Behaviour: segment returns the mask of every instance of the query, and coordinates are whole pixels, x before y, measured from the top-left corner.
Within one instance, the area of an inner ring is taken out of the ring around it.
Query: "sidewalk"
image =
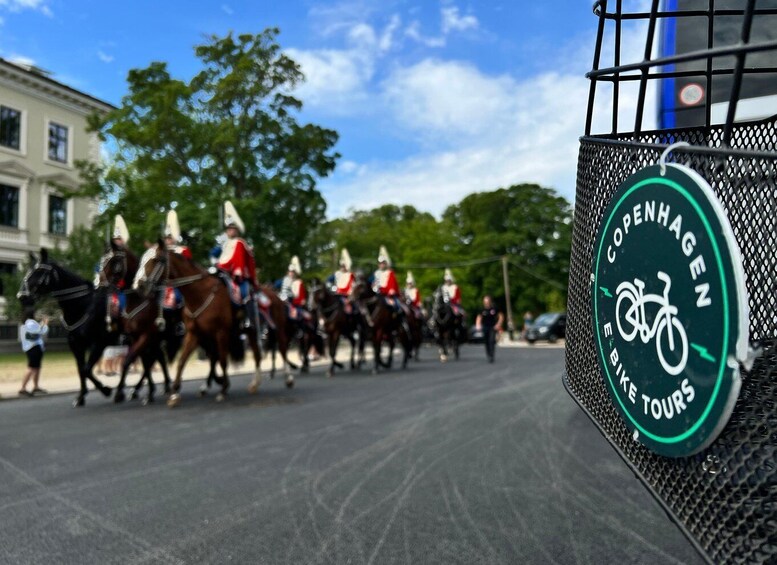
[[[73,393],[77,393],[80,388],[80,383],[73,358],[69,356],[65,361],[47,364],[44,356],[40,380],[40,386],[47,391],[47,395]],[[182,377],[182,381],[204,381],[208,374],[210,367],[209,361],[197,359],[193,354],[187,363]],[[20,397],[18,393],[23,375],[23,367],[17,369],[18,379],[14,373],[13,380],[7,378],[0,381],[0,400],[22,399],[30,401],[30,397]],[[253,354],[248,352],[244,361],[239,364],[229,363],[228,370],[229,375],[253,373],[254,369]],[[156,364],[151,373],[159,395],[163,390],[164,382],[163,373]],[[129,394],[140,378],[142,371],[132,371],[127,374],[125,392]],[[105,385],[115,388],[119,384],[120,376],[94,375]],[[262,361],[261,368],[263,378],[268,378],[272,360],[266,356]],[[311,368],[330,365],[328,357],[323,357],[317,361],[310,361]],[[343,350],[338,353],[338,361],[350,359],[350,347],[347,352]],[[299,355],[295,352],[289,352],[289,358],[292,363],[299,364]],[[283,365],[280,355],[276,356],[277,379]],[[101,396],[89,381],[87,385],[91,396]],[[170,378],[174,380],[177,363],[173,362],[169,368]]]

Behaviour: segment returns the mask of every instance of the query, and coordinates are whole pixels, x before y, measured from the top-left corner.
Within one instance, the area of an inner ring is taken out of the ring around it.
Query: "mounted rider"
[[[352,262],[350,255],[347,249],[343,248],[340,255],[339,268],[332,277],[335,289],[335,293],[339,296],[344,305],[346,314],[352,314],[352,307],[349,298],[355,279],[354,273],[351,272]]]
[[[416,318],[420,320],[422,318],[421,305],[421,295],[419,290],[415,285],[415,281],[412,272],[408,271],[406,277],[406,285],[404,291],[405,300],[410,307],[411,311]]]
[[[304,312],[304,307],[307,298],[306,289],[303,282],[300,278],[302,271],[299,259],[295,254],[292,258],[287,271],[287,275],[283,278],[281,283],[280,298],[288,304],[289,317],[294,320],[299,320],[305,317]]]
[[[239,289],[242,303],[245,307],[245,320],[244,324],[247,328],[255,324],[257,313],[252,291],[258,289],[258,283],[256,279],[256,269],[253,251],[246,241],[239,236],[245,231],[245,226],[235,208],[230,201],[225,201],[224,206],[224,222],[226,239],[223,245],[218,259],[216,263],[216,267],[228,273]]]
[[[461,305],[461,293],[459,287],[455,284],[455,280],[450,269],[446,268],[444,274],[444,283],[441,289],[445,302],[449,304],[455,316],[462,317],[466,314]]]
[[[400,291],[394,271],[391,268],[391,260],[385,246],[381,246],[379,251],[378,260],[378,267],[373,276],[373,290],[384,297],[387,303],[394,308],[395,312],[399,313],[403,311],[401,307],[400,296]]]
[[[117,321],[120,315],[126,308],[126,297],[124,294],[125,281],[122,279],[115,284],[115,291],[109,295],[108,304],[108,312],[107,317],[111,319],[105,320],[110,324],[111,320]],[[121,215],[116,215],[114,219],[114,224],[111,236],[111,242],[122,251],[126,251],[130,236],[126,223]],[[98,264],[94,284],[95,288],[103,285],[103,281],[101,278],[102,264]]]
[[[164,235],[164,239],[167,250],[181,255],[191,260],[192,254],[189,248],[182,244],[182,240],[181,233],[176,211],[171,209],[167,214]],[[163,307],[168,310],[179,309],[183,307],[183,298],[179,288],[166,287],[163,302]]]

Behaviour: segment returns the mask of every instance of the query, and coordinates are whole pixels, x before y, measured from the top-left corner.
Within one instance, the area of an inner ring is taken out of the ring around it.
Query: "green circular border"
[[[595,276],[593,293],[594,297],[594,317],[600,358],[614,397],[616,398],[623,412],[639,431],[656,442],[666,444],[673,444],[685,440],[696,431],[702,425],[709,415],[719,393],[726,367],[727,353],[729,346],[729,328],[730,322],[728,292],[725,274],[718,244],[708,220],[697,201],[684,187],[672,180],[658,177],[652,177],[643,180],[628,189],[617,201],[602,231],[596,258]],[[723,298],[724,328],[723,342],[717,379],[712,395],[704,411],[695,424],[682,434],[668,438],[658,436],[644,429],[632,416],[621,400],[614,385],[603,353],[602,340],[599,329],[597,281],[599,277],[599,266],[604,238],[611,221],[623,200],[635,191],[650,184],[664,185],[677,191],[690,203],[700,218],[711,241],[717,264],[721,282]]]

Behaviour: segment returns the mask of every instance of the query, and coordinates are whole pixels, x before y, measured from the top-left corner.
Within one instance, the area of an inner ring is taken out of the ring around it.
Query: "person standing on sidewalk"
[[[26,307],[23,314],[24,322],[19,328],[19,336],[23,350],[26,354],[28,361],[28,368],[23,380],[19,395],[31,397],[36,393],[41,394],[46,394],[45,390],[39,387],[39,377],[44,348],[44,339],[49,330],[47,318],[43,317],[40,323],[34,319],[34,309]],[[33,388],[31,392],[27,390],[27,385],[31,378],[33,382]]]
[[[483,308],[476,318],[476,328],[483,331],[484,340],[488,361],[493,364],[495,351],[496,333],[502,331],[502,326],[504,319],[503,313],[499,312],[492,302],[492,298],[488,295],[483,297]]]

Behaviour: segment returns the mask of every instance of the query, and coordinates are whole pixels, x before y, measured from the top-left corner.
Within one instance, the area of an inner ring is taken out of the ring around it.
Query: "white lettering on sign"
[[[695,398],[695,390],[686,377],[681,383],[680,388],[674,391],[669,395],[663,398],[652,398],[642,392],[641,397],[643,404],[643,414],[652,416],[656,420],[670,420],[674,417],[679,415],[686,410]]]

